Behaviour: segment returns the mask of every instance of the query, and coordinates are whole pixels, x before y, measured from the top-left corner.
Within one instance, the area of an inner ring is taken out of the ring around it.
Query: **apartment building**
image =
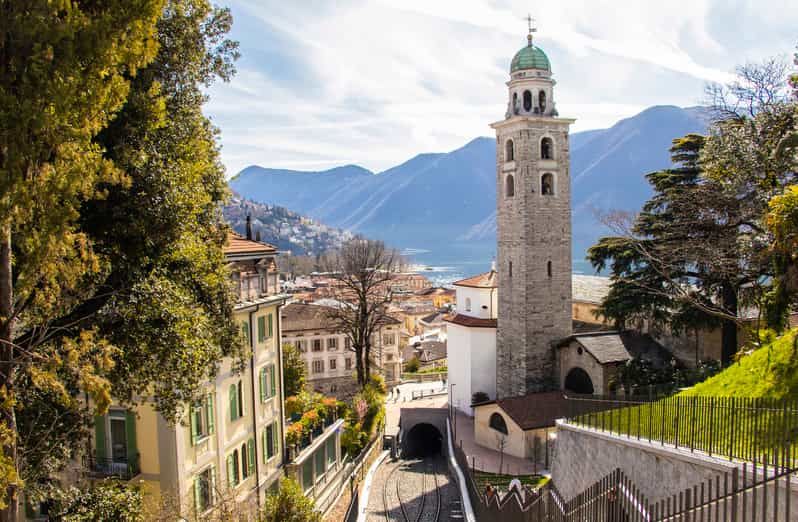
[[[280,292],[274,247],[231,233],[225,251],[239,299],[233,314],[243,337],[251,348],[251,356],[242,371],[237,371],[233,359],[222,360],[217,378],[207,384],[207,392],[199,403],[192,405],[183,424],[171,425],[146,403],[131,411],[113,405],[107,414],[96,418],[91,454],[85,459],[90,478],[112,477],[142,483],[149,502],[156,503],[163,497],[180,506],[180,517],[197,520],[210,511],[222,499],[236,499],[241,505],[257,508],[283,473],[284,457],[283,453],[284,425],[281,365],[280,310],[287,297]]]
[[[282,342],[295,345],[299,350],[306,365],[308,385],[313,389],[326,395],[342,398],[356,391],[355,370],[355,355],[351,345],[351,339],[343,332],[338,330],[329,314],[330,307],[316,304],[290,303],[282,308]],[[374,371],[382,374],[389,386],[398,383],[401,378],[401,360],[399,350],[399,334],[401,322],[391,317],[388,323],[372,338]]]

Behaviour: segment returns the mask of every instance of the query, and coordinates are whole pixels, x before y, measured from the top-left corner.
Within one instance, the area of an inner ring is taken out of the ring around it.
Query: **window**
[[[389,334],[384,334],[383,337],[383,344],[386,345],[391,345],[395,344],[395,334],[391,333]]]
[[[538,95],[538,107],[539,111],[541,114],[545,112],[546,106],[546,95],[545,91],[540,91]]]
[[[523,107],[526,112],[530,112],[532,109],[532,93],[528,90],[527,90],[523,92]]]
[[[262,403],[276,396],[276,389],[275,368],[275,364],[270,364],[261,368],[259,373],[260,391],[260,399]]]
[[[351,350],[351,340],[349,337],[345,337],[344,342],[345,351],[346,350]]]
[[[231,454],[227,456],[227,466],[228,486],[232,488],[236,487],[240,482],[239,464],[239,460],[238,450],[234,450]]]
[[[234,421],[242,417],[244,413],[243,404],[243,385],[241,380],[236,384],[232,384],[229,389],[230,420]]]
[[[242,336],[245,342],[245,346],[249,346],[250,345],[250,341],[249,322],[245,321],[241,323],[241,330]]]
[[[242,445],[240,450],[241,454],[241,463],[240,467],[241,471],[241,477],[243,481],[249,476],[248,461],[248,448],[246,443]]]
[[[509,277],[512,277],[513,273],[512,267],[513,269],[512,261],[509,261],[508,269],[508,273]]]
[[[276,455],[278,451],[278,436],[277,438],[278,430],[277,423],[275,422],[268,425],[264,431],[264,440],[263,444],[264,448],[264,463],[266,463]]]
[[[313,339],[312,342],[313,352],[318,352],[322,351],[322,340],[320,339]]]
[[[194,489],[195,509],[198,514],[204,513],[214,504],[215,478],[215,471],[213,465],[197,475],[194,481]]]
[[[471,299],[467,297],[465,300],[465,310],[470,312],[471,310]]]
[[[541,159],[545,159],[548,160],[553,158],[553,143],[551,138],[545,137],[541,141]]]
[[[554,195],[554,189],[555,191],[554,183],[554,179],[553,174],[549,173],[545,173],[541,178],[541,194],[545,196],[550,196]]]
[[[519,112],[518,99],[518,95],[517,93],[513,93],[512,102],[512,113],[514,114],[518,114]]]
[[[507,435],[508,433],[507,427],[506,423],[501,414],[497,413],[493,413],[490,417],[489,422],[489,426],[493,429]]]
[[[296,340],[295,343],[296,346],[301,353],[306,353],[307,351],[307,341],[305,340]]]
[[[508,175],[506,179],[505,195],[509,198],[514,196],[514,179],[512,175]]]
[[[322,360],[314,360],[312,363],[312,371],[314,374],[323,373],[324,371],[324,361]]]
[[[333,351],[337,350],[338,347],[337,342],[337,338],[333,337],[327,339],[327,347],[328,351]]]
[[[514,161],[514,143],[512,139],[508,139],[506,143],[505,154],[505,161],[508,162]]]
[[[337,362],[338,361],[334,358],[330,358],[332,359],[329,359],[329,369],[332,370],[336,370]]]
[[[192,445],[197,443],[214,433],[214,421],[213,398],[213,394],[207,394],[204,399],[192,406],[190,414],[190,424],[192,440]]]
[[[346,357],[348,358],[345,358],[345,369],[347,370],[351,370],[352,368],[352,360],[350,357]]]
[[[547,263],[547,274],[550,279],[552,276],[552,263],[553,262],[549,261]]]
[[[258,341],[263,342],[267,339],[273,337],[273,317],[272,313],[267,315],[258,317]]]
[[[390,362],[391,361],[393,361],[393,354],[386,354],[386,360]]]

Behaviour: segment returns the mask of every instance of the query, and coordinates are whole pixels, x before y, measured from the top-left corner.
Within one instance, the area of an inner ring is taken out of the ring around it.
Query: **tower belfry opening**
[[[497,223],[498,265],[509,268],[498,273],[498,318],[496,348],[496,392],[498,397],[511,397],[555,388],[557,384],[553,343],[571,335],[571,243],[570,186],[568,134],[572,119],[560,118],[557,111],[551,64],[544,50],[533,42],[533,34],[537,32],[532,16],[527,16],[528,31],[526,44],[513,56],[510,66],[505,119],[492,124],[497,136]],[[512,189],[507,183],[513,179]],[[519,197],[508,197],[517,192]]]

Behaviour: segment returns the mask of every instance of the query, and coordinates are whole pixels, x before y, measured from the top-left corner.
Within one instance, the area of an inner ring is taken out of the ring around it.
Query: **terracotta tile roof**
[[[247,239],[239,234],[231,231],[228,235],[227,243],[224,249],[224,254],[272,254],[276,253],[276,248],[272,245]]]
[[[453,285],[458,286],[478,288],[498,288],[498,277],[496,271],[492,270],[488,272],[452,283]]]
[[[478,318],[460,314],[456,314],[445,317],[444,321],[467,327],[474,327],[497,328],[497,319],[490,319]]]
[[[282,328],[284,332],[304,330],[321,330],[334,329],[335,326],[330,316],[331,309],[329,307],[312,304],[290,303],[281,308],[281,312]]]
[[[537,429],[554,426],[556,419],[564,417],[568,414],[568,402],[562,391],[554,391],[529,394],[523,396],[501,399],[480,404],[474,407],[478,408],[485,405],[496,404],[523,430]]]

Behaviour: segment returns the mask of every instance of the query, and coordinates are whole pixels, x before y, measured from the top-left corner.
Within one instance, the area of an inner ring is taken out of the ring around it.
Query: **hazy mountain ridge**
[[[478,138],[451,152],[420,154],[401,164],[378,174],[353,165],[317,172],[308,172],[248,167],[230,181],[231,187],[243,195],[254,200],[283,206],[331,225],[363,233],[401,247],[441,246],[456,241],[495,241],[495,175],[495,138]],[[585,249],[606,231],[596,220],[596,212],[612,209],[638,210],[651,193],[644,174],[669,166],[669,149],[673,139],[691,132],[706,132],[708,118],[705,109],[654,106],[632,117],[621,120],[610,128],[571,134],[570,140],[574,247],[575,256],[583,257]]]

